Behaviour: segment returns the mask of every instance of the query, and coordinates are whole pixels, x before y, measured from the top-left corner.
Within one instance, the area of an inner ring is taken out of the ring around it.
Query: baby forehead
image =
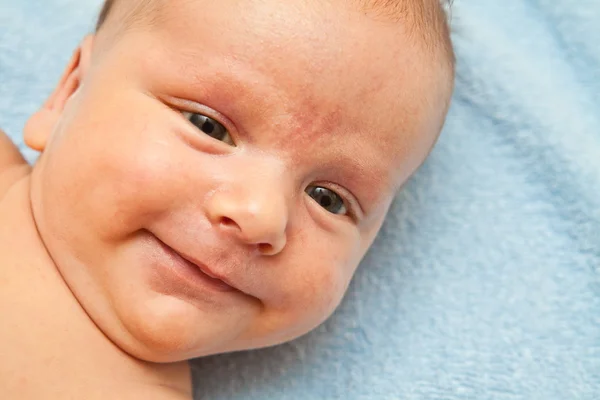
[[[244,121],[253,120],[252,126],[262,125],[263,131],[280,132],[271,138],[290,149],[295,148],[294,156],[306,157],[307,151],[318,156],[321,151],[329,151],[328,159],[353,160],[349,155],[356,155],[364,167],[377,165],[377,170],[399,169],[413,173],[412,158],[424,159],[433,141],[431,130],[425,129],[424,121],[434,116],[426,109],[431,96],[437,96],[432,77],[425,76],[430,59],[424,56],[398,25],[383,24],[352,12],[334,19],[325,13],[315,14],[309,7],[309,2],[292,0],[299,7],[291,8],[285,3],[265,1],[247,1],[248,7],[243,8],[235,1],[207,2],[199,1],[172,1],[179,6],[167,11],[152,34],[162,36],[151,44],[156,60],[189,87],[189,98],[195,98],[200,92],[221,112],[232,117],[242,112]],[[151,59],[144,53],[139,56],[145,60]],[[403,168],[404,160],[412,160]],[[154,69],[157,64],[147,66]]]
[[[180,61],[178,68],[192,74],[203,84],[209,77],[222,76],[221,81],[237,88],[236,94],[261,99],[278,95],[283,106],[293,101],[293,107],[300,116],[326,114],[325,122],[335,125],[343,114],[346,121],[350,115],[361,121],[369,121],[370,117],[377,117],[368,125],[405,122],[394,128],[406,130],[408,120],[399,114],[416,115],[418,106],[426,104],[429,96],[435,96],[436,86],[432,81],[436,72],[429,57],[421,53],[399,29],[354,17],[358,20],[351,31],[344,30],[340,21],[331,22],[327,16],[321,15],[308,20],[300,13],[285,15],[289,11],[284,6],[279,18],[265,18],[263,9],[245,9],[242,13],[237,6],[231,12],[195,18],[197,28],[192,36],[187,25],[183,26],[174,18],[170,19],[166,35],[170,36],[171,57]],[[228,24],[236,27],[222,32],[214,28]],[[385,119],[376,116],[389,113]],[[194,14],[192,8],[185,15]]]
[[[389,25],[402,25],[407,33],[423,50],[436,56],[440,62],[444,63],[454,72],[454,53],[450,37],[447,15],[443,4],[450,4],[451,0],[327,0],[317,2],[302,0],[290,0],[283,3],[283,7],[296,11],[300,8],[309,8],[313,14],[337,14],[350,12],[375,21],[380,24]],[[203,0],[105,0],[104,4],[97,22],[97,30],[102,28],[109,16],[115,15],[112,20],[117,21],[124,30],[137,23],[141,23],[153,26],[165,18],[170,11],[183,8],[193,2],[204,8],[214,2]],[[271,15],[277,15],[275,4],[282,6],[281,2],[270,2],[266,0],[231,1],[237,8],[246,9],[254,7],[258,3],[266,3],[266,9],[273,8]],[[181,19],[195,17],[187,13],[176,15],[171,15],[167,18]],[[211,7],[213,11],[223,11],[224,7]],[[117,32],[123,30],[114,28]]]
[[[266,0],[251,0],[214,2],[203,0],[188,1],[176,0],[167,2],[163,0],[118,0],[116,4],[130,4],[121,11],[126,15],[150,14],[153,29],[169,27],[179,34],[178,40],[190,43],[190,36],[206,38],[196,42],[200,55],[209,51],[206,41],[224,41],[228,52],[251,63],[259,64],[265,59],[275,62],[261,63],[273,69],[277,63],[288,73],[292,69],[300,70],[302,78],[323,77],[326,84],[332,81],[328,78],[333,75],[355,79],[354,85],[358,90],[362,85],[366,92],[381,92],[381,81],[394,90],[426,94],[434,90],[417,84],[429,79],[410,79],[410,75],[436,74],[445,76],[438,87],[450,87],[452,67],[442,57],[425,50],[422,41],[417,36],[432,38],[437,34],[414,35],[415,25],[420,26],[419,31],[426,30],[426,20],[441,10],[439,0],[417,0],[423,5],[417,7],[414,0],[377,1],[373,0],[329,0],[317,3],[303,0],[292,0],[285,2]],[[388,17],[399,19],[403,14],[406,21],[381,21],[353,11],[354,9],[371,10],[388,9]],[[430,24],[434,32],[439,22]],[[111,0],[107,4],[116,2]]]

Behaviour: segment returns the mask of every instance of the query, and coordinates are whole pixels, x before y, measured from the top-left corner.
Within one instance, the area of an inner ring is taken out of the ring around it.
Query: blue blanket
[[[271,349],[206,358],[193,363],[199,399],[212,399],[511,399],[600,399],[600,2],[596,0],[455,0],[452,14],[453,32],[458,60],[457,86],[447,126],[433,155],[396,200],[382,233],[362,265],[341,308],[325,325],[295,342]],[[99,0],[0,0],[0,123],[20,145],[23,122],[50,91],[80,36],[92,27]]]

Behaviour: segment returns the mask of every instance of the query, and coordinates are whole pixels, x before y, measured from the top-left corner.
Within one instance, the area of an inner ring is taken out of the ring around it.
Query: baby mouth
[[[231,284],[227,282],[226,278],[218,276],[206,265],[174,249],[155,236],[162,248],[184,268],[185,268],[198,279],[218,290],[226,292],[235,291],[241,291]]]
[[[207,267],[201,264],[197,264],[189,260],[184,256],[176,252],[178,256],[180,256],[184,261],[189,263],[193,266],[197,268],[200,273],[205,275],[204,277],[212,284],[219,287],[225,291],[230,291],[237,290],[232,286],[228,284],[224,281],[220,279],[213,275]]]

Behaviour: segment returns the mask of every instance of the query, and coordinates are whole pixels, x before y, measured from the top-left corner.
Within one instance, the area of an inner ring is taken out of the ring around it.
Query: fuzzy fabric
[[[549,400],[600,399],[600,3],[596,0],[454,0],[452,19],[458,66],[456,92],[446,128],[432,156],[397,199],[382,232],[361,267],[341,308],[330,320],[314,332],[294,342],[271,349],[210,357],[193,362],[198,399],[291,399],[450,399]],[[99,0],[0,0],[0,124],[20,145],[23,122],[51,90],[77,41],[92,25]]]

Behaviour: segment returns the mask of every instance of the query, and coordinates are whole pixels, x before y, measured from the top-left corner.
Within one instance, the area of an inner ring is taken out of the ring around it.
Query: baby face
[[[65,105],[48,106],[57,117],[54,124],[32,122],[27,129],[43,139],[43,153],[32,176],[32,207],[42,240],[76,298],[106,336],[133,356],[149,361],[170,362],[216,353],[274,345],[304,334],[325,320],[339,303],[359,263],[379,229],[396,190],[423,161],[434,142],[445,112],[439,74],[417,45],[411,43],[400,24],[375,21],[350,8],[325,1],[173,1],[150,26],[138,26],[114,36],[108,32],[86,41],[54,98],[68,98]]]

